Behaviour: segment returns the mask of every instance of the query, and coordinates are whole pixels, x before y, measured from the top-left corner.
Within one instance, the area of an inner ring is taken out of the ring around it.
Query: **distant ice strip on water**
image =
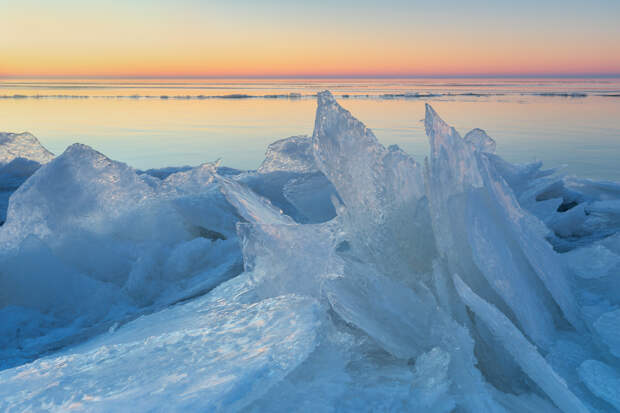
[[[620,412],[620,184],[585,180],[542,169],[542,164],[513,165],[496,155],[496,142],[479,128],[462,136],[427,105],[424,125],[430,142],[430,156],[420,163],[399,148],[382,146],[372,131],[340,105],[329,91],[319,93],[314,134],[275,141],[258,171],[237,171],[211,162],[199,166],[140,171],[77,143],[55,158],[30,134],[0,134],[0,189],[6,196],[6,221],[0,228],[0,411],[104,411],[377,412]]]
[[[484,91],[466,92],[422,92],[408,91],[388,93],[362,93],[358,92],[342,93],[337,97],[344,99],[368,99],[391,100],[424,100],[438,98],[468,98],[511,97],[524,97],[522,96],[574,99],[585,98],[591,96],[596,96],[614,98],[620,97],[618,93],[608,92],[602,93],[567,91],[523,92],[517,90],[505,92]],[[0,95],[0,100],[16,100],[31,99],[40,100],[63,99],[119,99],[138,100],[142,99],[149,100],[153,99],[174,101],[181,100],[245,100],[249,99],[276,100],[282,99],[286,100],[313,99],[317,98],[317,93],[307,93],[289,92],[291,93],[267,94],[254,94],[238,93],[214,95],[195,94],[155,95],[151,94],[111,95],[59,94],[8,94]]]

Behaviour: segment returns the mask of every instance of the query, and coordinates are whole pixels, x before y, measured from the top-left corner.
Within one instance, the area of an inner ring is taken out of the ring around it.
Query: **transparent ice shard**
[[[315,163],[312,145],[312,138],[303,135],[294,136],[274,142],[268,146],[265,159],[257,170],[260,174],[283,171],[285,172],[308,173],[313,173],[318,171]]]
[[[295,296],[283,296],[251,304],[233,302],[216,292],[213,296],[144,316],[92,341],[54,356],[41,358],[33,363],[0,372],[0,410],[73,409],[95,411],[126,410],[173,410],[236,411],[260,397],[304,360],[316,346],[322,314],[314,300]]]
[[[378,142],[371,130],[340,106],[329,91],[318,93],[318,104],[313,137],[315,155],[319,168],[333,184],[344,207],[339,212],[352,247],[377,264],[382,272],[389,272],[399,277],[408,277],[411,270],[422,272],[430,270],[430,258],[434,255],[433,235],[429,225],[428,212],[426,208],[424,183],[421,166],[396,146],[386,148]],[[389,268],[382,263],[392,263]]]
[[[493,139],[488,136],[484,130],[477,128],[470,131],[465,135],[463,139],[473,145],[479,151],[491,153],[495,153],[496,147],[496,143]]]
[[[307,174],[292,179],[283,186],[283,195],[296,209],[303,219],[303,223],[316,223],[325,222],[335,217],[336,213],[332,202],[332,198],[337,197],[334,187],[326,178],[323,174],[318,173],[316,174]]]
[[[557,375],[537,350],[535,346],[531,344],[506,316],[493,306],[478,296],[463,282],[459,276],[455,275],[453,279],[456,288],[460,296],[468,307],[488,326],[506,349],[514,358],[524,371],[563,412],[589,412],[583,404],[570,390],[563,379]]]
[[[5,165],[17,158],[22,158],[44,164],[53,159],[54,155],[44,147],[43,147],[35,136],[27,132],[17,134],[13,133],[0,132],[0,166]]]
[[[223,192],[227,199],[236,210],[242,218],[249,222],[259,222],[263,224],[294,224],[294,220],[284,214],[282,210],[273,206],[268,200],[258,195],[242,183],[230,178],[218,176],[217,179]]]
[[[450,270],[463,275],[474,288],[488,300],[501,307],[507,305],[502,311],[512,314],[529,337],[543,347],[549,345],[553,337],[555,302],[561,308],[565,317],[576,326],[582,326],[570,287],[560,261],[544,238],[545,230],[542,223],[521,208],[511,190],[489,161],[486,155],[465,142],[455,130],[446,124],[428,104],[425,123],[431,146],[431,156],[428,168],[428,190],[435,234],[440,254],[447,260]]]

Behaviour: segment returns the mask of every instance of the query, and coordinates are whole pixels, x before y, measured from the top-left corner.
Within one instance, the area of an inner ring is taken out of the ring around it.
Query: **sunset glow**
[[[0,4],[0,76],[410,76],[491,75],[600,75],[620,73],[620,2],[599,0],[582,5],[576,2],[467,2],[445,1],[435,6],[431,2],[405,1],[379,2],[319,1],[307,5],[274,0],[263,2],[185,1],[83,2],[65,0],[54,2],[30,0],[20,2],[3,0]],[[458,9],[459,13],[444,13],[450,9]]]

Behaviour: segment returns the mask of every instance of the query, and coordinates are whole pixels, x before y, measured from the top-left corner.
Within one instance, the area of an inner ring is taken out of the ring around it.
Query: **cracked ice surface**
[[[430,157],[419,163],[397,147],[383,147],[370,129],[340,106],[329,92],[321,92],[312,137],[290,137],[272,144],[259,171],[229,171],[215,164],[140,173],[83,145],[75,145],[38,170],[11,196],[6,224],[0,228],[0,360],[0,408],[6,410],[261,411],[564,412],[617,412],[620,369],[620,185],[562,176],[542,168],[542,164],[512,165],[495,154],[496,142],[479,128],[462,136],[427,105],[425,123],[430,145]]]

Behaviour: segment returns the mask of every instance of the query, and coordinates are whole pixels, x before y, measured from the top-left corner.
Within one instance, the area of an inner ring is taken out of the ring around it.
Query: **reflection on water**
[[[266,146],[275,139],[303,133],[310,134],[313,130],[315,102],[311,95],[322,89],[331,89],[347,108],[371,128],[384,144],[397,144],[420,160],[426,155],[428,148],[423,130],[424,102],[430,102],[440,114],[463,133],[474,127],[481,127],[497,140],[499,154],[516,163],[542,159],[548,167],[566,164],[565,172],[591,178],[620,180],[620,81],[616,79],[402,79],[375,80],[353,79],[236,80],[122,79],[72,80],[2,79],[0,84],[0,131],[32,131],[52,152],[59,153],[72,142],[85,143],[113,158],[141,168],[194,164],[222,158],[225,165],[245,169],[256,168],[262,159]]]

